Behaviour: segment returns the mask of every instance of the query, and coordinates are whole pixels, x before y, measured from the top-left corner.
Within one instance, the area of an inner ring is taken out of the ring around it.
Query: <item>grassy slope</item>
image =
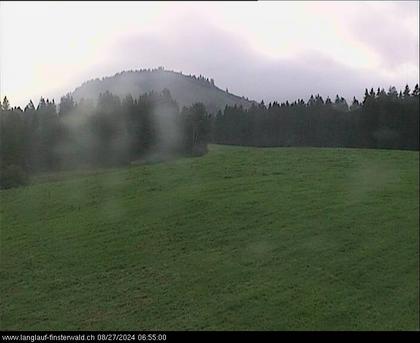
[[[308,329],[416,329],[418,324],[418,225],[419,216],[418,153],[402,151],[292,148],[264,149],[212,146],[209,154],[200,158],[182,159],[174,162],[107,171],[91,175],[66,176],[61,180],[1,192],[1,329],[245,329],[267,330]]]

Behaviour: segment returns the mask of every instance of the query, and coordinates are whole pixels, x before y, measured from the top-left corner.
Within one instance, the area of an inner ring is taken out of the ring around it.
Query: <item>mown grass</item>
[[[212,146],[208,155],[198,158],[187,158],[165,163],[89,173],[68,173],[40,178],[32,186],[1,191],[1,329],[115,330],[418,330],[419,184],[419,152],[345,149],[285,148],[266,149]]]

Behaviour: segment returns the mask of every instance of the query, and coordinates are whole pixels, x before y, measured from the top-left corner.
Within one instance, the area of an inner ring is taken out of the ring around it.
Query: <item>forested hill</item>
[[[98,99],[99,94],[108,91],[121,97],[131,94],[135,99],[141,94],[153,91],[160,92],[166,88],[182,109],[183,106],[190,106],[195,103],[200,102],[206,106],[208,112],[215,113],[219,110],[223,110],[226,105],[230,106],[241,105],[246,109],[253,103],[246,98],[237,96],[221,89],[216,86],[213,79],[209,79],[202,76],[198,76],[185,75],[179,72],[168,71],[161,68],[156,69],[147,69],[132,71],[123,71],[113,76],[100,79],[91,80],[84,83],[73,92],[73,97],[77,102],[82,98]]]

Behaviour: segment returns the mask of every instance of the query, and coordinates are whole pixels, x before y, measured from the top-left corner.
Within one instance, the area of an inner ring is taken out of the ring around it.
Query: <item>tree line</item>
[[[152,158],[166,158],[170,156],[185,156],[200,155],[206,153],[210,125],[205,107],[201,102],[181,109],[166,89],[159,93],[153,92],[142,95],[135,99],[130,94],[122,99],[108,92],[102,93],[96,101],[83,99],[77,104],[69,93],[62,98],[58,107],[53,100],[41,98],[36,108],[31,100],[23,110],[19,107],[11,107],[6,96],[1,104],[0,115],[0,188],[8,188],[27,182],[27,175],[43,171],[51,171],[84,167],[105,167],[126,165],[135,160],[146,160]]]
[[[398,92],[395,87],[390,87],[387,92],[382,88],[367,90],[361,103],[355,97],[350,107],[344,98],[337,95],[334,101],[329,98],[324,99],[319,95],[311,96],[307,102],[302,99],[298,99],[292,103],[286,102],[280,104],[276,102],[265,105],[263,101],[259,104],[253,104],[250,108],[246,109],[240,106],[226,106],[223,112],[219,111],[212,120],[211,141],[215,143],[224,144],[273,147],[292,146],[337,147],[400,149],[419,150],[419,87],[417,83],[411,92],[408,84],[403,91]]]
[[[419,85],[410,90],[408,84],[403,91],[398,92],[395,87],[366,91],[362,102],[354,98],[350,107],[343,97],[337,95],[334,101],[327,97],[325,101],[320,95],[311,96],[306,103],[302,98],[292,102],[275,102],[265,105],[263,101],[246,109],[241,106],[228,106],[214,115],[208,114],[204,105],[200,103],[180,109],[168,90],[146,93],[135,99],[130,95],[122,99],[108,92],[102,93],[96,101],[83,99],[77,103],[70,94],[62,97],[58,107],[53,100],[41,98],[36,108],[31,100],[23,110],[19,107],[11,107],[6,96],[0,106],[0,187],[5,188],[25,183],[28,175],[36,172],[69,169],[85,166],[89,167],[126,165],[134,160],[145,159],[151,156],[189,156],[207,153],[207,142],[226,144],[268,147],[298,146],[373,148],[419,150]]]

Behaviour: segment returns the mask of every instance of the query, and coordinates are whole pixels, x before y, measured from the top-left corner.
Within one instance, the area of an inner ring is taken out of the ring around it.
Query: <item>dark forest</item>
[[[7,188],[26,183],[28,175],[39,172],[72,169],[82,167],[106,167],[124,165],[137,160],[146,160],[152,156],[160,156],[163,160],[169,156],[195,156],[207,153],[207,143],[268,147],[291,147],[295,146],[397,149],[419,150],[419,88],[417,84],[411,91],[408,85],[399,93],[395,88],[365,90],[364,99],[359,102],[355,97],[350,107],[342,96],[337,95],[333,102],[330,98],[323,99],[320,95],[312,96],[306,102],[302,99],[285,103],[254,104],[249,108],[238,106],[226,106],[222,112],[208,113],[202,102],[180,109],[168,90],[144,94],[135,99],[130,95],[122,99],[108,92],[103,93],[95,101],[82,99],[77,104],[69,93],[62,98],[58,106],[52,101],[41,98],[36,108],[32,101],[23,109],[11,106],[5,96],[1,105],[0,124],[1,188]]]

